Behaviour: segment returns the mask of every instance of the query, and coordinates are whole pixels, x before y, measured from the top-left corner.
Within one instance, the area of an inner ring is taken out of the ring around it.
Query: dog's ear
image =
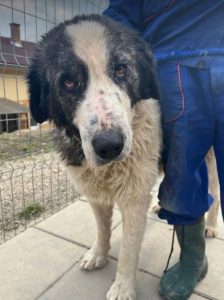
[[[143,100],[150,99],[148,98],[160,99],[160,93],[158,81],[156,73],[156,65],[151,53],[144,51],[140,54],[138,58],[139,78],[139,91],[140,99]]]
[[[36,122],[41,123],[45,121],[49,118],[49,106],[48,101],[49,89],[49,85],[46,78],[45,72],[42,65],[40,58],[37,56],[36,57],[32,59],[29,69],[27,77],[29,92],[30,109],[32,116]]]

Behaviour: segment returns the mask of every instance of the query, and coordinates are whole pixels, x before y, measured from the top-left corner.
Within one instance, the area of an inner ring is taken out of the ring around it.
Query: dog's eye
[[[126,71],[126,67],[123,65],[118,65],[117,67],[116,65],[115,71],[115,75],[120,78],[124,77]]]
[[[65,88],[70,91],[71,90],[73,90],[75,88],[79,88],[80,84],[80,82],[76,82],[71,80],[65,80],[64,83]]]

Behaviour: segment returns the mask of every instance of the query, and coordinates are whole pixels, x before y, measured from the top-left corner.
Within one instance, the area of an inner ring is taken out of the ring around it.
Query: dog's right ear
[[[27,80],[29,91],[30,110],[33,118],[36,122],[41,123],[45,121],[49,118],[49,105],[48,101],[49,89],[49,85],[46,78],[45,72],[42,67],[41,64],[40,60],[38,57],[34,57],[31,62],[28,73],[27,78]]]

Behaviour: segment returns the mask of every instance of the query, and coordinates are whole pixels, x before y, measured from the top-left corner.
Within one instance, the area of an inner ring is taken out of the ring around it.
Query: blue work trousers
[[[208,193],[208,175],[205,161],[205,157],[211,147],[214,147],[217,165],[220,187],[220,191],[222,207],[222,212],[224,213],[224,58],[215,60],[210,67],[203,69],[172,63],[162,63],[158,65],[158,73],[161,89],[161,101],[163,136],[163,160],[165,176],[161,184],[159,191],[159,197],[161,209],[159,216],[164,219],[167,219],[170,224],[188,224],[193,223],[207,211],[212,203],[213,199]]]

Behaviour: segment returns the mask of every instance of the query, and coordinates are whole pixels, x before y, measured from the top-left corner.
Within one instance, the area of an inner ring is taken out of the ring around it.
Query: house
[[[0,134],[4,132],[12,132],[19,129],[25,129],[29,127],[29,109],[25,106],[20,104],[15,101],[10,100],[5,98],[0,98]]]
[[[29,110],[24,108],[28,108],[28,92],[25,78],[30,59],[33,55],[36,41],[40,40],[41,36],[57,24],[78,14],[101,13],[109,4],[109,0],[88,0],[84,1],[76,0],[56,0],[2,1],[0,0],[0,91],[0,134],[5,131],[21,129],[33,125],[34,121],[30,117]],[[21,120],[21,112],[28,122]]]
[[[26,41],[21,41],[20,36],[20,25],[15,23],[10,23],[11,31],[11,37],[1,37],[0,40],[0,134],[4,132],[11,132],[20,129],[24,129],[30,126],[29,118],[30,120],[28,105],[28,92],[25,77],[30,58],[32,57],[35,47],[35,43]]]

